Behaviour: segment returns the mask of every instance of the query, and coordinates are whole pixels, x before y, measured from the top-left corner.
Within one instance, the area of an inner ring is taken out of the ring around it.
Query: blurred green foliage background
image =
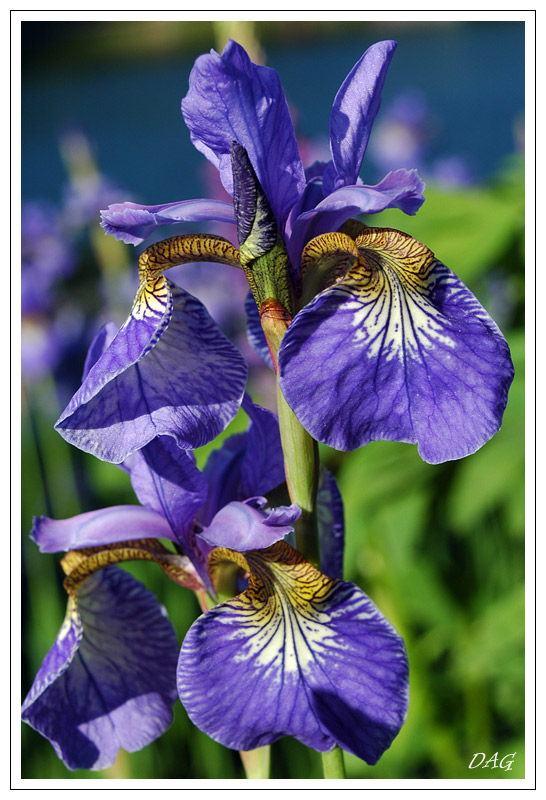
[[[473,456],[434,467],[421,461],[414,446],[379,441],[349,454],[322,448],[323,461],[337,477],[344,501],[346,520],[346,577],[364,589],[404,637],[410,660],[411,700],[407,724],[375,768],[353,757],[345,756],[349,778],[524,778],[524,429],[523,236],[524,206],[522,153],[513,153],[486,180],[455,188],[429,182],[424,206],[414,218],[395,211],[384,212],[371,223],[403,229],[424,242],[461,277],[501,326],[511,347],[516,372],[501,432]],[[135,502],[126,473],[69,447],[51,428],[63,405],[55,378],[46,372],[37,380],[23,381],[22,478],[23,657],[22,690],[25,695],[63,620],[65,600],[58,558],[39,554],[28,538],[33,514],[62,518],[104,506]],[[22,778],[243,778],[244,774],[237,753],[226,750],[195,729],[178,702],[174,723],[163,737],[138,754],[121,754],[113,768],[102,773],[66,771],[48,742],[27,726],[22,726]],[[93,283],[108,263],[110,282],[126,269],[133,252],[90,227],[80,250],[79,270],[69,286],[72,302],[88,303],[90,317],[104,302],[103,290]],[[191,594],[168,582],[155,566],[139,564],[126,567],[152,589],[165,605],[181,640],[199,611]],[[272,746],[272,778],[321,778],[320,757],[290,738]],[[103,39],[102,58],[129,58],[133,47],[149,58],[154,42],[127,29],[126,49],[109,53],[109,38]],[[511,771],[467,768],[475,752],[516,754]],[[192,33],[206,49],[214,44],[205,23],[198,23]],[[254,400],[268,404],[267,378],[254,387]],[[294,38],[320,36],[299,23],[289,31]],[[150,203],[192,196],[176,190],[172,197],[156,197],[151,186]],[[242,411],[225,435],[247,427]],[[64,54],[75,63],[85,52]],[[197,456],[202,465],[211,445]],[[362,49],[376,39],[372,29]]]

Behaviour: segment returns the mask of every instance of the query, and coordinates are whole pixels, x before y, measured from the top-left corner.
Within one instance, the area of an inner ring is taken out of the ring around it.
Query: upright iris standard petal
[[[235,222],[232,204],[223,201],[211,199],[196,199],[149,206],[128,202],[110,205],[106,210],[101,211],[101,226],[107,234],[113,235],[116,239],[136,245],[141,243],[156,229],[163,226],[183,222],[217,221],[231,223]]]
[[[56,520],[44,516],[34,518],[31,537],[40,548],[40,552],[51,553],[111,544],[134,539],[164,538],[178,541],[167,520],[160,514],[153,510],[139,506],[123,505],[87,512],[62,520]]]
[[[225,441],[220,449],[212,452],[204,469],[204,474],[208,483],[207,499],[199,514],[199,521],[206,527],[218,511],[232,501],[243,501],[252,497],[265,495],[284,481],[284,460],[277,417],[272,412],[253,403],[247,394],[241,404],[251,420],[247,433],[236,434]]]
[[[226,747],[248,751],[288,735],[319,751],[329,751],[337,744],[373,765],[389,746],[405,720],[408,698],[408,666],[402,639],[361,590],[351,583],[331,579],[318,572],[286,543],[280,542],[267,549],[240,554],[220,548],[211,554],[211,571],[226,561],[233,561],[250,574],[248,589],[240,595],[211,609],[193,624],[182,646],[178,668],[179,695],[191,719],[199,728]]]
[[[178,543],[197,569],[206,586],[211,586],[206,567],[206,560],[210,549],[202,544],[195,536],[194,523],[207,494],[207,482],[205,477],[196,466],[193,454],[179,448],[172,437],[159,436],[143,448],[131,455],[124,463],[129,472],[133,489],[139,500],[146,507],[155,510],[167,520],[173,534],[167,538],[173,538]]]
[[[294,531],[294,522],[301,516],[301,511],[298,506],[294,504],[288,507],[278,507],[274,509],[264,509],[253,507],[250,503],[246,503],[234,501],[229,503],[217,512],[210,524],[199,536],[205,540],[209,545],[224,547],[242,552],[249,550],[266,548],[283,538]]]
[[[115,567],[110,567],[86,579],[80,588],[76,602],[70,596],[66,618],[54,644],[44,661],[23,705],[22,718],[51,742],[57,754],[69,769],[104,769],[112,765],[120,748],[133,752],[141,749],[162,734],[172,721],[172,707],[176,699],[176,665],[178,654],[176,635],[162,608],[150,592],[129,575]]]
[[[110,345],[88,373],[82,385],[56,423],[56,428],[67,441],[103,460],[118,463],[159,435],[171,435],[181,448],[191,449],[204,445],[222,431],[235,415],[242,399],[247,371],[243,357],[222,333],[198,300],[177,287],[161,275],[155,278],[151,289],[142,287],[128,319]]]
[[[305,428],[318,440],[343,451],[380,439],[417,443],[421,457],[430,464],[460,458],[474,452],[499,430],[513,373],[508,345],[494,322],[462,282],[423,245],[407,235],[390,229],[371,228],[356,240],[361,259],[343,280],[322,292],[297,315],[281,343],[279,354],[280,381],[283,394]]]
[[[207,490],[206,479],[196,466],[193,454],[178,447],[172,437],[159,436],[141,449],[130,456],[124,463],[129,472],[133,489],[140,503],[162,515],[169,523],[179,542],[183,545],[188,532],[191,528],[198,511],[205,499]]]
[[[234,140],[246,149],[281,230],[288,214],[305,185],[305,177],[287,104],[278,75],[273,69],[253,64],[244,49],[234,41],[229,41],[220,57],[215,51],[197,58],[191,73],[189,91],[182,103],[182,112],[195,146],[218,168],[222,182],[228,193],[233,194],[232,171],[230,148]]]
[[[207,480],[207,497],[199,512],[198,520],[200,524],[204,526],[208,525],[218,510],[228,503],[234,500],[242,500],[247,498],[241,496],[240,483],[241,477],[240,473],[242,461],[245,455],[248,438],[247,433],[240,433],[231,436],[224,440],[221,447],[210,454],[204,469],[204,474]]]
[[[414,215],[423,204],[425,184],[421,181],[416,170],[400,169],[389,173],[377,184],[373,186],[364,185],[346,186],[338,189],[329,194],[312,208],[296,216],[292,214],[290,224],[291,234],[287,245],[292,261],[298,264],[304,246],[313,238],[330,231],[337,231],[348,220],[361,214],[375,214],[390,208],[397,208],[409,215]]]
[[[339,90],[333,104],[330,120],[330,145],[332,153],[332,166],[328,168],[324,176],[324,189],[327,194],[340,187],[356,184],[372,127],[381,103],[381,94],[387,71],[396,48],[396,42],[388,40],[374,44],[367,50],[348,75]]]
[[[245,498],[267,494],[285,480],[284,461],[278,419],[274,413],[253,403],[246,394],[242,405],[251,420],[247,435],[247,443],[245,453],[241,465],[241,492]]]

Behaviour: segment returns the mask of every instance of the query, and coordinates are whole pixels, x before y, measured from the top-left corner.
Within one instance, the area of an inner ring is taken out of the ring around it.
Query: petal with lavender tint
[[[248,503],[234,501],[229,503],[216,514],[208,527],[198,535],[209,544],[216,547],[224,547],[241,552],[268,547],[294,531],[294,522],[301,516],[301,511],[297,505],[264,510],[254,507]]]
[[[246,500],[250,497],[263,496],[285,481],[284,462],[277,417],[272,412],[253,403],[246,394],[241,405],[251,419],[247,433],[236,434],[224,441],[221,448],[211,453],[203,470],[208,484],[207,498],[199,513],[199,521],[206,527],[216,513],[230,502]]]
[[[172,721],[172,707],[176,699],[176,667],[178,652],[176,635],[163,609],[152,594],[128,574],[113,566],[88,578],[82,585],[75,600],[70,597],[66,618],[55,642],[45,659],[23,704],[22,718],[51,742],[57,754],[69,769],[87,769],[100,770],[112,765],[120,748],[133,752],[140,750],[163,733]]]
[[[350,72],[340,88],[333,103],[330,120],[330,144],[332,155],[332,169],[328,169],[324,175],[324,194],[329,194],[335,189],[357,183],[359,172],[366,149],[373,124],[380,107],[382,91],[387,71],[396,48],[396,42],[388,40],[373,44],[364,54]]]
[[[206,500],[199,512],[198,519],[201,525],[206,526],[210,523],[215,514],[228,503],[235,500],[242,500],[247,498],[241,496],[240,486],[241,478],[241,465],[247,446],[248,435],[246,432],[233,435],[224,440],[220,448],[210,453],[203,471],[207,481],[207,495]]]
[[[228,559],[250,574],[247,591],[209,610],[192,625],[183,643],[178,668],[178,687],[181,700],[193,722],[210,737],[232,749],[251,750],[288,735],[319,751],[329,751],[337,744],[373,765],[396,736],[406,716],[408,696],[408,666],[402,639],[364,593],[353,584],[330,579],[318,572],[291,547],[281,541],[268,549],[241,554],[222,549],[214,550],[210,558],[212,572]]]
[[[64,520],[56,520],[44,516],[34,518],[31,537],[39,547],[41,552],[52,553],[99,546],[136,539],[164,538],[176,541],[176,537],[166,519],[155,511],[139,506],[124,505],[126,506],[116,506],[80,514]]]
[[[196,466],[193,454],[179,448],[172,437],[158,436],[144,447],[132,454],[123,465],[129,472],[133,489],[139,500],[143,505],[155,511],[167,520],[172,531],[171,538],[181,545],[184,552],[192,561],[206,585],[211,585],[206,568],[206,561],[210,548],[202,546],[194,532],[194,523],[207,495],[207,482],[205,477]]]
[[[205,477],[196,466],[193,454],[178,447],[172,437],[159,436],[144,447],[132,454],[124,463],[130,475],[132,488],[142,505],[159,513],[168,521],[179,542],[183,545],[186,533],[191,528],[197,512],[205,500],[207,488]]]
[[[102,326],[94,338],[89,348],[84,365],[82,380],[85,380],[90,370],[108,348],[117,334],[118,330],[117,326],[112,322],[108,322]]]
[[[284,463],[284,457],[281,442],[278,419],[274,413],[253,403],[246,394],[242,405],[250,419],[246,449],[241,466],[241,476],[240,491],[245,498],[266,494],[284,482],[285,478]]]
[[[224,201],[209,199],[195,199],[164,204],[147,206],[129,202],[111,205],[105,210],[101,211],[101,226],[107,234],[113,235],[116,239],[136,245],[141,243],[157,229],[163,226],[184,222],[216,221],[231,223],[235,222],[232,204]]]
[[[320,558],[321,571],[329,577],[342,579],[343,575],[344,537],[344,514],[342,498],[334,476],[326,468],[321,468],[317,500],[317,510]]]
[[[280,384],[285,397],[304,427],[317,439],[339,450],[350,450],[376,439],[417,443],[421,458],[432,464],[471,455],[499,430],[513,373],[508,345],[495,323],[462,282],[421,243],[400,232],[389,229],[370,228],[356,240],[361,260],[342,281],[322,292],[297,315],[282,341],[279,353]]]
[[[222,333],[198,300],[174,285],[163,276],[155,277],[153,291],[140,291],[130,316],[108,348],[95,364],[54,427],[67,441],[101,459],[118,463],[159,435],[171,435],[183,449],[191,449],[204,445],[224,429],[237,413],[243,394],[247,370],[243,357]]]
[[[292,223],[291,235],[287,246],[293,263],[298,263],[304,246],[311,239],[323,233],[339,230],[346,221],[360,214],[374,214],[389,208],[397,208],[409,215],[415,215],[425,200],[423,193],[425,185],[420,179],[416,170],[400,169],[389,173],[376,186],[360,185],[343,187],[334,191],[323,199],[312,209],[300,214]]]
[[[233,41],[229,41],[221,56],[213,51],[197,59],[190,75],[189,90],[182,102],[182,112],[194,145],[218,168],[222,182],[228,193],[233,194],[232,167],[230,153],[232,142],[236,141],[245,148],[281,230],[290,209],[305,186],[305,180],[294,131],[283,90],[277,73],[273,69],[253,64],[242,47]]]

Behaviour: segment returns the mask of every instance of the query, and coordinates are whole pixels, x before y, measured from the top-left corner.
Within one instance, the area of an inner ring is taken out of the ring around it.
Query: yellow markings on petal
[[[279,542],[265,549],[249,551],[243,554],[224,548],[216,548],[209,557],[209,570],[214,581],[221,566],[228,561],[234,562],[249,574],[248,588],[241,594],[227,601],[231,620],[236,619],[232,635],[241,641],[240,660],[252,660],[256,669],[264,670],[273,677],[283,672],[296,672],[315,659],[325,648],[342,647],[335,642],[329,624],[331,617],[329,598],[338,582],[320,573],[294,549],[284,542]]]
[[[137,291],[131,312],[131,316],[136,319],[161,318],[168,311],[171,301],[171,293],[167,281],[163,275],[155,276],[147,275],[141,282]]]
[[[178,584],[196,591],[202,590],[203,586],[190,561],[185,557],[172,552],[166,548],[157,539],[143,539],[70,551],[61,561],[61,565],[66,576],[64,583],[64,588],[70,596],[75,598],[78,591],[83,582],[97,571],[113,564],[135,560],[146,560],[156,562],[168,577]]]
[[[374,358],[380,355],[387,361],[396,358],[403,358],[408,354],[417,356],[423,348],[429,348],[436,342],[451,347],[454,343],[438,310],[431,301],[431,293],[437,279],[434,269],[439,263],[431,250],[422,243],[405,233],[390,228],[369,228],[357,236],[355,242],[359,255],[358,261],[338,284],[340,290],[349,293],[347,308],[353,311],[352,323],[355,329],[354,342],[362,341],[367,345],[367,356]]]
[[[377,266],[391,268],[404,274],[407,278],[412,274],[424,277],[435,260],[434,253],[425,245],[407,234],[397,230],[386,228],[369,228],[357,237],[355,243],[358,249],[362,265],[372,270]]]
[[[57,642],[61,642],[67,637],[71,630],[81,628],[81,623],[75,597],[69,595],[66,613],[60,630],[57,636]]]
[[[166,280],[162,274],[165,270],[178,265],[205,261],[226,264],[241,268],[239,252],[230,242],[222,237],[205,234],[191,234],[172,237],[153,244],[140,255],[138,268],[140,284],[133,306],[132,316],[137,319],[163,316],[170,302],[170,291]]]
[[[301,255],[302,291],[301,305],[306,305],[315,295],[344,277],[348,271],[358,262],[359,252],[353,239],[345,233],[339,232],[332,232],[319,235],[310,241],[305,247]]]
[[[171,267],[187,263],[192,263],[204,261],[226,264],[237,267],[241,267],[239,252],[230,242],[222,237],[205,234],[188,234],[169,238],[156,243],[147,248],[139,258],[139,276],[141,280],[150,275],[156,275]]]

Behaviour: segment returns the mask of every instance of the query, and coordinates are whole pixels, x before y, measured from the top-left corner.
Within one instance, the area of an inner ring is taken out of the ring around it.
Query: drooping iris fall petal
[[[176,636],[164,610],[150,592],[131,576],[116,567],[110,567],[84,580],[75,597],[69,598],[66,618],[54,644],[44,661],[23,704],[22,718],[51,742],[57,754],[69,769],[85,769],[100,770],[112,765],[121,747],[130,752],[139,750],[161,735],[172,722],[172,708],[176,699],[176,668],[178,649]]]
[[[242,554],[220,548],[211,553],[211,568],[231,560],[251,575],[245,592],[209,610],[193,624],[183,643],[178,666],[178,686],[180,697],[191,719],[199,728],[226,747],[249,751],[288,735],[317,750],[329,751],[337,744],[373,765],[389,746],[405,720],[408,697],[408,668],[403,642],[393,628],[361,590],[353,584],[328,578],[313,568],[290,546],[281,541],[269,548]]]
[[[279,352],[280,382],[285,398],[307,430],[320,441],[341,450],[349,450],[379,439],[417,443],[421,457],[432,464],[465,456],[480,448],[499,429],[513,372],[508,345],[495,323],[462,282],[421,243],[396,230],[371,228],[355,240],[361,258],[342,280],[326,289],[298,313],[284,337]]]
[[[55,427],[67,441],[103,460],[119,463],[159,435],[171,435],[181,448],[191,449],[204,445],[222,431],[237,413],[243,395],[247,369],[243,358],[210,317],[201,303],[161,275],[155,279],[152,288],[141,289],[129,317],[107,349],[89,371],[81,386],[57,422]]]

